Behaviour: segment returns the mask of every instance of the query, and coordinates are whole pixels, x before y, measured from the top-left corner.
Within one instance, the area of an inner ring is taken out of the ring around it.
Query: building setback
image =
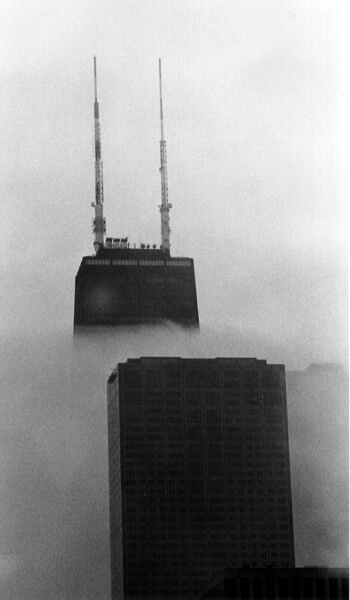
[[[284,365],[269,365],[263,360],[243,358],[191,359],[169,358],[139,358],[119,364],[109,379],[108,396],[112,597],[136,598],[142,596],[153,598],[166,596],[189,597],[197,593],[215,576],[228,566],[238,568],[248,565],[256,568],[271,565],[282,568],[294,567],[294,548],[285,377]]]

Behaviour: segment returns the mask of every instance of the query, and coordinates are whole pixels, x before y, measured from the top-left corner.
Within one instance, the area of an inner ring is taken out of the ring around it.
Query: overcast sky
[[[25,1],[7,2],[1,23],[2,117],[0,126],[2,201],[4,205],[1,262],[6,292],[2,317],[5,333],[11,336],[19,320],[41,329],[50,315],[61,327],[71,327],[74,277],[82,255],[92,252],[91,218],[94,195],[93,138],[93,54],[97,56],[107,232],[112,237],[128,235],[131,243],[160,243],[160,214],[158,57],[162,57],[165,125],[167,144],[173,254],[195,257],[201,323],[211,322],[257,332],[292,348],[288,361],[302,368],[313,360],[346,360],[345,223],[346,204],[343,148],[341,42],[341,4],[322,1],[163,1]]]
[[[71,581],[67,563],[74,572],[90,573],[93,582],[108,577],[108,533],[106,472],[105,381],[117,362],[132,354],[225,355],[252,356],[286,364],[287,369],[305,369],[311,362],[334,361],[347,364],[346,162],[345,158],[343,108],[348,99],[344,79],[342,3],[320,0],[175,0],[100,0],[3,0],[0,27],[1,108],[0,133],[2,311],[1,315],[4,375],[3,424],[5,435],[2,465],[10,479],[4,486],[3,519],[10,533],[0,561],[6,581],[22,581],[23,598],[39,598],[37,583],[42,576],[44,598],[82,598],[73,585],[60,592],[48,585],[55,571],[57,579]],[[92,253],[91,204],[94,200],[93,111],[93,55],[97,57],[107,233],[111,237],[129,236],[131,243],[160,243],[160,214],[158,58],[162,58],[164,115],[167,144],[172,255],[194,257],[202,335],[192,340],[175,331],[149,333],[142,340],[127,333],[106,348],[91,344],[77,357],[71,347],[75,275],[83,255]],[[89,497],[80,514],[81,524],[99,503],[96,529],[91,538],[72,534],[71,553],[63,555],[59,532],[78,523],[74,507]],[[39,554],[38,564],[29,562],[31,547]],[[96,592],[92,597],[107,598],[108,586]],[[21,527],[14,528],[12,519],[25,525],[24,546]],[[96,558],[96,538],[101,544],[101,563]],[[41,529],[34,526],[41,514],[45,516]],[[82,388],[72,381],[79,370]],[[89,488],[93,471],[98,487]],[[27,492],[29,513],[22,512]],[[29,577],[18,576],[24,564]],[[86,546],[91,554],[78,557]],[[50,447],[48,463],[41,462]],[[69,519],[61,507],[69,505]],[[43,555],[43,539],[50,540]],[[79,447],[67,445],[72,438]]]

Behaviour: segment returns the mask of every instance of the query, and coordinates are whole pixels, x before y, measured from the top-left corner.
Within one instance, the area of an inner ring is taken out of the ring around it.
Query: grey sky
[[[346,98],[341,34],[344,30],[342,4],[323,0],[221,0],[172,1],[4,0],[0,25],[1,108],[0,134],[2,195],[1,248],[2,305],[0,323],[2,332],[4,376],[2,468],[7,474],[0,490],[6,534],[0,562],[8,597],[80,600],[83,580],[86,594],[108,578],[105,381],[118,360],[149,353],[189,356],[250,355],[286,364],[287,369],[303,369],[315,361],[347,361],[346,185],[342,107]],[[162,58],[165,130],[168,152],[169,198],[171,202],[172,254],[194,257],[202,334],[192,339],[176,330],[137,334],[111,340],[106,348],[92,342],[77,356],[70,347],[73,316],[74,278],[82,256],[92,252],[91,218],[94,195],[93,115],[93,55],[97,57],[107,233],[114,237],[128,235],[132,243],[160,243],[160,214],[158,58]],[[109,583],[90,598],[106,598]],[[317,467],[328,474],[325,456]],[[333,458],[339,466],[343,449]],[[325,434],[324,419],[316,431]],[[335,472],[333,483],[345,480]]]
[[[71,325],[72,283],[81,256],[92,250],[90,202],[94,200],[93,139],[93,55],[97,54],[107,230],[111,236],[129,235],[131,242],[160,242],[158,205],[160,200],[159,151],[158,56],[163,60],[165,131],[167,142],[173,254],[183,254],[195,257],[201,319],[255,330],[295,343],[296,354],[322,359],[346,360],[345,309],[345,190],[342,149],[340,31],[341,5],[327,2],[279,1],[177,2],[49,2],[8,2],[7,15],[1,24],[3,40],[1,102],[4,117],[0,126],[2,152],[1,173],[4,207],[2,268],[9,279],[4,315],[4,328],[9,335],[17,321],[17,303],[22,304],[21,284],[31,287],[33,280],[38,280],[26,306],[26,321],[41,322],[42,303],[51,310],[52,298],[42,301],[55,281],[62,309],[59,321]],[[218,308],[215,315],[212,310],[213,300]],[[300,364],[307,367],[308,357]]]

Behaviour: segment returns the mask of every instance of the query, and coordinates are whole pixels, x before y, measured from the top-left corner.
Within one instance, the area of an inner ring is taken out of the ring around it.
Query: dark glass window
[[[283,600],[288,599],[288,582],[287,578],[283,577],[278,579],[278,586],[279,600]]]
[[[161,377],[162,373],[160,369],[148,369],[146,372],[146,382],[147,388],[158,389],[162,388],[162,379]]]
[[[239,416],[241,415],[241,399],[238,391],[234,396],[232,392],[229,396],[226,391],[226,393],[223,399],[225,404],[226,411]]]
[[[304,582],[304,596],[305,600],[312,600],[313,596],[313,579],[309,577],[305,577]]]
[[[237,597],[237,583],[235,579],[225,579],[224,584],[224,589],[225,597],[228,598],[232,599]]]
[[[243,371],[243,387],[245,390],[250,389],[257,389],[259,386],[259,375],[258,371],[254,370],[247,370]]]
[[[199,457],[199,458],[203,456],[203,448],[202,444],[190,443],[188,443],[188,457],[191,458]]]
[[[263,371],[262,375],[264,388],[279,388],[279,387],[281,383],[281,372],[277,370],[270,369],[268,370]]]
[[[165,373],[166,384],[168,388],[176,388],[181,387],[181,371],[177,369],[167,369],[166,368]]]
[[[253,581],[253,596],[254,600],[261,600],[262,596],[262,582],[261,578],[254,578]]]
[[[142,391],[138,392],[126,392],[124,398],[124,402],[129,406],[137,405],[142,404],[143,400],[143,398]]]
[[[221,462],[215,461],[208,461],[208,466],[207,464],[208,469],[208,473],[209,477],[211,476],[215,476],[222,477],[223,475],[223,466]]]
[[[167,392],[166,397],[168,408],[177,406],[175,407],[181,406],[183,401],[182,396],[176,393]]]
[[[223,450],[222,445],[218,444],[214,444],[208,443],[207,448],[208,457],[222,458],[223,452]]]
[[[202,428],[200,427],[187,427],[187,439],[190,441],[201,441],[202,439]]]
[[[322,578],[317,578],[316,581],[316,594],[317,600],[324,600],[326,597],[326,583],[324,579]]]
[[[219,372],[215,370],[208,368],[207,369],[201,368],[193,368],[185,370],[185,374],[186,386],[191,387],[203,387],[207,388],[212,387],[216,388],[220,386]]]
[[[219,427],[209,427],[208,425],[207,432],[207,437],[208,441],[220,441],[222,438],[222,429]]]
[[[329,594],[330,600],[338,600],[338,582],[336,578],[330,578],[329,581]]]
[[[341,586],[342,592],[341,596],[342,600],[348,600],[349,596],[349,579],[347,578],[342,578],[341,581]]]
[[[240,377],[238,372],[238,376],[232,376],[232,372],[228,372],[228,375],[224,374],[223,379],[223,386],[224,390],[233,391],[231,392],[240,394]]]
[[[188,405],[199,406],[201,405],[201,397],[200,393],[196,392],[192,392],[186,391],[186,401]]]
[[[127,388],[142,388],[142,371],[138,369],[132,368],[125,368],[127,369],[123,369],[122,374],[124,386]]]
[[[249,600],[250,596],[249,583],[249,579],[247,578],[242,578],[240,581],[240,596],[242,600]]]
[[[187,412],[187,421],[195,423],[203,421],[202,420],[202,414],[201,410],[197,409],[192,409]]]
[[[189,462],[188,465],[188,472],[190,477],[200,477],[204,476],[203,465],[203,463],[199,461],[195,462]],[[193,481],[191,482],[189,483],[193,483]]]
[[[266,598],[268,598],[270,600],[275,600],[275,582],[273,578],[268,577],[265,582],[266,594]]]
[[[221,401],[220,393],[219,392],[211,391],[210,392],[206,392],[205,397],[206,404],[209,406],[210,405],[215,406],[219,406]]]
[[[217,409],[208,409],[207,412],[206,419],[208,424],[213,423],[220,423],[221,421],[221,411]]]

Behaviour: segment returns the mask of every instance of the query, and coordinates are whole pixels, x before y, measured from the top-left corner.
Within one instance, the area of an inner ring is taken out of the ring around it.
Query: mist
[[[107,403],[106,396],[107,379],[117,363],[133,357],[152,356],[208,357],[225,356],[254,356],[276,362],[283,350],[257,335],[244,336],[241,332],[203,327],[200,332],[187,331],[170,324],[166,325],[97,330],[75,335],[55,329],[46,337],[38,335],[30,343],[20,344],[17,338],[8,343],[6,357],[7,369],[2,388],[7,391],[2,400],[1,484],[3,534],[1,540],[1,598],[71,600],[109,598],[110,587],[108,489]],[[347,400],[346,377],[337,387],[326,385],[324,378],[315,376],[312,385],[296,385],[291,372],[289,376],[288,406],[297,565],[314,564],[328,566],[344,566],[347,562]]]
[[[347,162],[343,147],[346,68],[341,54],[346,22],[337,3],[267,0],[262,3],[246,0],[208,0],[92,1],[14,0],[4,8],[1,22],[0,99],[4,118],[0,122],[0,170],[3,205],[0,242],[1,303],[0,506],[0,596],[6,600],[108,600],[110,592],[106,384],[117,362],[139,356],[221,357],[253,357],[284,365],[289,372],[302,371],[313,363],[330,362],[348,365]],[[96,330],[73,338],[74,279],[83,255],[92,254],[91,207],[94,197],[93,134],[93,55],[97,56],[107,235],[129,238],[131,243],[159,243],[159,138],[158,57],[162,58],[164,118],[167,146],[172,255],[194,258],[201,331],[190,332],[171,325]],[[302,379],[290,372],[287,383],[295,536],[297,565],[342,566],[347,563],[347,500],[348,496],[347,393],[343,377]]]

